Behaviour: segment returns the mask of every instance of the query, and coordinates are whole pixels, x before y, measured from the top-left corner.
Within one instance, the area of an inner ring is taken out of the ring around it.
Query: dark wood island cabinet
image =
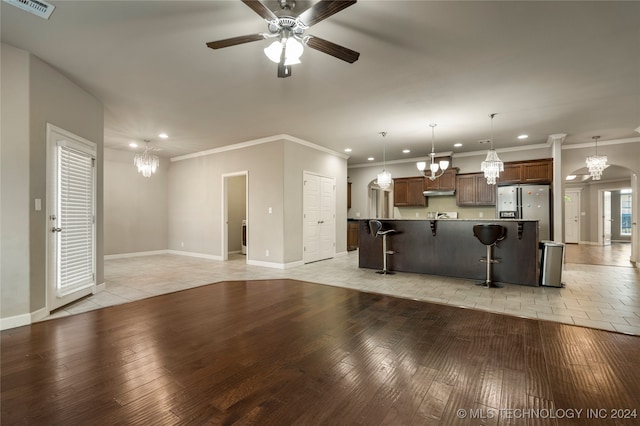
[[[394,271],[419,273],[464,278],[482,281],[486,275],[486,264],[479,262],[480,258],[486,255],[486,248],[473,234],[472,226],[478,223],[496,223],[506,227],[506,238],[494,247],[493,256],[501,261],[493,266],[493,277],[496,282],[533,286],[539,286],[539,269],[538,220],[518,220],[480,219],[476,220],[458,219],[432,220],[398,220],[382,219],[385,228],[392,228],[397,231],[388,238],[388,249],[395,252],[388,257],[388,268]],[[382,239],[370,234],[368,220],[359,220],[359,264],[360,268],[382,269]]]

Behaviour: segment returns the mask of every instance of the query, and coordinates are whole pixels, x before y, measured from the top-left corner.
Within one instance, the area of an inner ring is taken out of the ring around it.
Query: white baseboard
[[[286,269],[286,265],[282,263],[269,262],[250,260],[247,259],[247,265],[265,267],[277,269]]]
[[[104,291],[106,288],[106,283],[100,283],[102,284],[97,284],[95,290],[93,294],[95,294],[99,292]]]
[[[5,330],[31,324],[31,314],[27,313],[28,314],[23,314],[5,318],[0,318],[0,330]]]
[[[584,245],[601,245],[597,242],[589,241],[579,241],[579,243],[577,244]]]
[[[164,254],[170,253],[169,250],[157,250],[153,251],[137,252],[117,254],[108,255],[104,255],[105,260],[125,258],[145,256]]]
[[[276,269],[289,269],[297,267],[304,265],[304,261],[298,261],[286,263],[267,262],[261,261],[251,260],[247,260],[247,265],[256,266],[266,267]]]
[[[43,319],[49,315],[50,313],[47,309],[46,307],[45,307],[31,313],[31,323],[39,321]]]
[[[177,255],[194,257],[208,259],[212,260],[216,260],[223,261],[222,256],[206,254],[193,252],[182,251],[172,250],[168,250],[167,253]]]
[[[347,251],[343,251],[345,252],[341,252],[335,253],[335,257],[339,257],[346,256],[350,253]]]

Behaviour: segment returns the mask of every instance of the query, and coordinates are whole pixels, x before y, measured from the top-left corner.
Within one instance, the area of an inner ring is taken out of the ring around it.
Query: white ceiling
[[[268,31],[265,21],[239,0],[219,1],[50,1],[57,7],[48,21],[1,2],[1,41],[34,53],[101,100],[105,108],[105,146],[127,150],[129,141],[149,138],[167,156],[176,156],[279,134],[288,134],[340,152],[352,147],[350,164],[364,163],[369,155],[381,160],[383,143],[378,133],[386,130],[386,160],[426,156],[430,150],[431,132],[428,123],[435,123],[436,152],[461,152],[485,150],[477,141],[491,137],[489,113],[496,113],[493,134],[496,148],[544,143],[550,134],[567,133],[566,144],[591,142],[592,136],[599,135],[602,141],[640,136],[633,130],[640,126],[640,2],[482,2],[383,1],[363,0],[312,27],[306,32],[360,52],[360,59],[352,65],[308,47],[289,79],[276,78],[276,65],[268,60],[261,50],[270,43],[266,40],[215,50],[207,48],[205,42]],[[313,2],[299,0],[294,15]],[[521,132],[530,135],[524,143],[515,138]],[[156,135],[166,131],[171,138],[161,141]],[[464,143],[462,148],[453,148],[454,142]],[[268,1],[269,7],[276,8],[278,2]],[[412,149],[410,154],[401,154],[404,148]]]

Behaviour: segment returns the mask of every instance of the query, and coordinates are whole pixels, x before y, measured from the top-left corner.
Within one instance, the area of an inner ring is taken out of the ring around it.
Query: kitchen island
[[[533,286],[539,286],[538,220],[499,219],[464,219],[408,220],[380,219],[385,229],[391,228],[397,231],[387,237],[387,248],[395,253],[388,256],[388,268],[392,271],[419,273],[473,279],[484,282],[486,275],[486,264],[478,261],[486,255],[486,247],[473,235],[473,225],[478,224],[500,224],[506,228],[506,237],[493,248],[493,258],[501,261],[493,265],[493,281],[497,282]],[[382,269],[382,238],[371,234],[369,227],[369,220],[359,220],[359,267],[363,268]]]

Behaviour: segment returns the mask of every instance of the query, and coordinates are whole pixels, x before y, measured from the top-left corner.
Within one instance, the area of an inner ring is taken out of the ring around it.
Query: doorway
[[[383,189],[378,186],[375,179],[368,184],[369,192],[369,218],[373,219],[392,218],[393,216],[393,185],[387,189]]]
[[[222,259],[225,261],[229,260],[231,254],[234,259],[244,257],[245,261],[249,258],[249,243],[248,198],[248,171],[242,171],[222,175],[222,255]]]
[[[47,308],[50,312],[87,295],[96,292],[96,246],[95,211],[96,173],[95,168],[97,145],[94,143],[48,123],[47,128],[47,261]]]

